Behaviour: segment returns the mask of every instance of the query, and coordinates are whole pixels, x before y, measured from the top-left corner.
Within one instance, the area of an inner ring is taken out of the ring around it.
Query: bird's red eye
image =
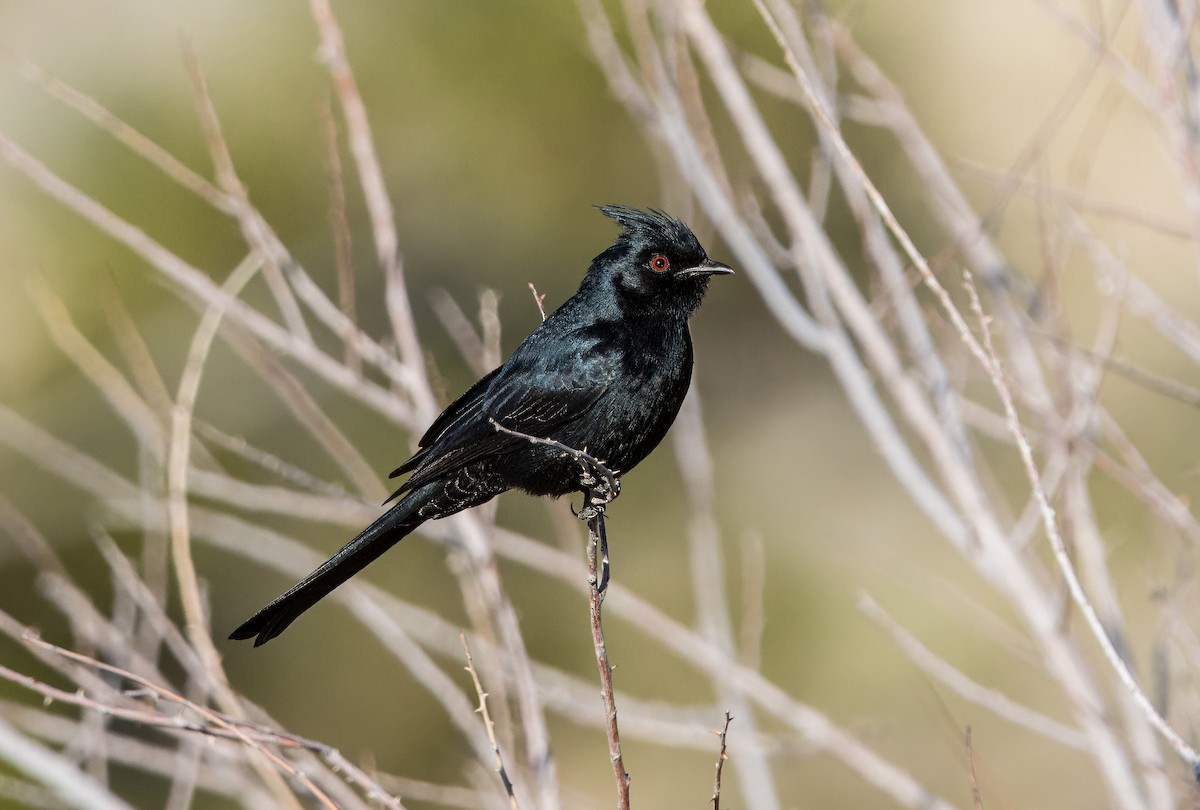
[[[656,254],[651,258],[649,265],[652,270],[659,273],[664,272],[669,269],[670,263],[668,259],[663,254]]]

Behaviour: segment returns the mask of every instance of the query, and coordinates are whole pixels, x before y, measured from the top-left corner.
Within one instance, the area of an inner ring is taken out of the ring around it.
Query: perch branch
[[[602,604],[608,577],[608,558],[603,503],[594,508],[594,514],[588,519],[589,537],[587,557],[590,613],[593,641],[600,675],[610,756],[617,785],[618,801],[618,810],[629,810],[630,804],[629,794],[630,778],[624,766],[621,750],[611,666],[608,659],[602,625]],[[598,577],[597,569],[602,566],[604,574]],[[589,508],[592,500],[592,496],[589,492]]]
[[[577,517],[588,522],[589,538],[587,552],[590,616],[593,640],[601,682],[610,755],[618,788],[618,810],[628,810],[630,778],[624,766],[621,750],[611,666],[608,659],[602,624],[602,604],[609,577],[609,561],[604,516],[604,507],[619,495],[620,487],[616,474],[603,463],[587,453],[552,439],[534,436],[507,428],[494,419],[488,420],[496,430],[538,444],[555,448],[578,461],[584,470],[579,483],[586,489],[585,501]]]

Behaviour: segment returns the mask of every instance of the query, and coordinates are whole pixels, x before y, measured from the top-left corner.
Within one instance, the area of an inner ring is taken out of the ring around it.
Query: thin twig
[[[167,481],[171,531],[171,549],[186,620],[186,631],[219,682],[225,678],[220,671],[219,656],[208,633],[208,623],[192,558],[187,520],[186,493],[192,434],[191,421],[207,356],[224,314],[224,308],[212,307],[205,312],[193,338],[175,400],[167,459]],[[223,287],[235,297],[259,270],[262,261],[252,252],[230,275]]]
[[[341,29],[328,0],[311,0],[310,9],[321,38],[320,57],[328,69],[346,122],[350,149],[358,169],[359,178],[374,230],[378,261],[384,270],[395,265],[398,253],[398,239],[394,224],[394,213],[372,137],[365,104],[359,92],[354,74],[349,64]]]
[[[496,430],[534,443],[549,446],[559,450],[579,461],[584,472],[580,482],[586,489],[585,502],[579,513],[579,517],[588,521],[589,541],[587,550],[590,613],[593,641],[600,674],[605,711],[608,742],[615,775],[618,783],[618,807],[622,810],[629,810],[629,777],[624,767],[621,753],[611,669],[608,660],[602,626],[601,607],[609,576],[609,563],[604,518],[604,507],[620,494],[620,486],[616,473],[583,450],[570,447],[553,439],[534,436],[507,428],[494,419],[488,420]]]
[[[347,492],[344,488],[310,473],[296,465],[286,461],[275,455],[250,444],[244,437],[231,435],[200,419],[193,418],[193,427],[196,437],[249,463],[271,475],[307,491],[330,496],[345,496]]]
[[[495,755],[495,770],[504,786],[509,805],[514,810],[518,810],[519,806],[512,783],[505,768],[499,745],[496,738],[494,725],[487,707],[487,694],[484,690],[478,674],[475,669],[465,633],[459,633],[460,639],[466,659],[466,670],[470,674],[479,702],[477,711],[481,714],[490,744]]]
[[[533,296],[536,305],[542,320],[545,321],[546,317],[546,312],[544,306],[545,293],[539,294],[535,286],[532,282],[528,282],[528,286]]]
[[[20,76],[41,88],[48,95],[64,104],[92,122],[156,167],[174,181],[219,211],[232,216],[236,214],[236,203],[230,196],[214,185],[210,181],[181,162],[160,145],[131,126],[86,94],[60,80],[41,67],[0,45],[0,57],[12,62]]]
[[[964,740],[968,778],[972,794],[973,806],[976,810],[984,810],[981,791],[977,779],[975,766],[971,727],[969,725],[965,731]]]
[[[482,359],[487,371],[491,370],[499,366],[501,362],[501,324],[499,316],[499,303],[500,297],[494,289],[486,288],[479,293],[478,319],[481,329],[481,340],[484,352]]]
[[[766,558],[762,533],[747,530],[740,538],[741,602],[737,657],[749,667],[757,669],[761,663],[766,620],[765,596]]]
[[[715,771],[713,793],[711,800],[714,810],[720,810],[720,801],[722,777],[724,764],[727,759],[727,735],[730,723],[734,719],[731,713],[727,711],[725,715],[724,725],[720,732],[715,732],[719,739],[719,751],[715,766]]]
[[[332,110],[332,100],[326,99],[320,110],[326,153],[326,165],[328,196],[328,216],[334,244],[334,263],[336,269],[339,307],[353,329],[344,335],[346,364],[361,373],[362,360],[358,342],[359,335],[351,232],[347,212],[347,201],[339,146],[337,126]]]
[[[460,306],[450,293],[442,288],[434,288],[428,295],[429,301],[447,333],[457,348],[459,353],[477,375],[482,376],[494,369],[496,365],[489,365],[489,353],[484,341]]]
[[[161,455],[164,444],[163,427],[158,417],[145,402],[119,369],[114,366],[79,329],[63,301],[40,279],[32,277],[28,286],[29,292],[54,342],[89,381],[93,383],[115,412],[126,424],[140,446],[148,448],[156,455]]]

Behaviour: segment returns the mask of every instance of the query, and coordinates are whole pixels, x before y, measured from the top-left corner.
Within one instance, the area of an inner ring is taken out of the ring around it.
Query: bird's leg
[[[604,519],[605,507],[619,495],[620,489],[619,481],[614,473],[603,464],[585,453],[581,453],[579,459],[584,468],[580,481],[584,489],[584,504],[577,514],[580,519],[588,522],[590,535],[594,538],[599,538],[597,555],[599,564],[600,575],[596,586],[600,596],[604,594],[608,583],[610,570]]]
[[[585,480],[589,480],[592,486],[584,491],[585,501],[577,516],[588,523],[590,540],[589,545],[589,563],[593,571],[599,569],[599,576],[592,582],[601,598],[606,591],[610,573],[610,565],[605,524],[605,506],[617,496],[609,487],[608,482],[596,480],[585,472]],[[614,484],[617,479],[609,473]]]
[[[594,519],[594,524],[590,524],[591,530],[598,535],[599,539],[598,553],[600,558],[599,563],[600,575],[597,587],[600,597],[603,598],[609,581],[610,565],[603,507]]]
[[[587,491],[585,495],[585,505],[576,514],[582,520],[587,521],[589,530],[588,561],[591,574],[589,578],[591,584],[602,598],[606,590],[609,579],[610,569],[605,522],[605,502],[596,498],[593,491]]]

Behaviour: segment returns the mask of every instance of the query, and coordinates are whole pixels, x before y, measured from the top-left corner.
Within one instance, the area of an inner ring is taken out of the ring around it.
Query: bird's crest
[[[597,207],[603,214],[618,223],[624,230],[618,240],[634,240],[648,242],[660,242],[664,240],[671,243],[699,246],[697,239],[689,227],[683,222],[655,209],[645,211],[625,205],[605,205]]]

